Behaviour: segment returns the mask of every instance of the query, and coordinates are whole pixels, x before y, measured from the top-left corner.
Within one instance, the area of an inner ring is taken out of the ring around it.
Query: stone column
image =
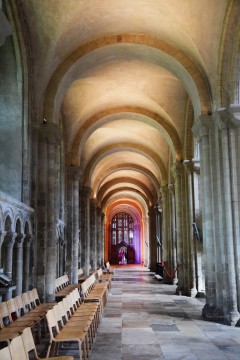
[[[101,264],[99,265],[103,266],[104,265],[104,261],[105,247],[104,241],[105,227],[105,214],[101,212]]]
[[[215,261],[216,261],[215,252],[214,229],[215,225],[213,216],[214,214],[212,186],[211,165],[211,138],[213,131],[213,120],[211,116],[200,116],[193,126],[193,133],[198,137],[200,146],[201,172],[202,190],[203,196],[202,200],[203,228],[204,253],[205,259],[206,301],[203,311],[203,315],[207,320],[216,319],[220,316],[216,301],[216,276],[215,272],[216,268]]]
[[[173,184],[169,184],[171,185],[168,185],[169,195],[170,219],[171,221],[170,231],[171,249],[171,260],[172,268],[171,266],[172,274],[172,281],[175,286],[178,282],[177,273],[177,241],[176,220],[176,216],[175,195],[175,188]]]
[[[24,252],[24,256],[23,275],[23,292],[27,292],[29,290],[29,286],[30,268],[30,251],[31,241],[31,237],[30,235],[26,235],[23,245]]]
[[[38,150],[39,154],[38,173],[38,197],[37,220],[37,228],[38,232],[37,237],[37,281],[40,292],[43,296],[44,300],[49,301],[54,300],[56,271],[56,233],[55,192],[55,152],[59,151],[58,146],[61,139],[61,134],[57,125],[53,124],[48,124],[42,123],[39,128],[39,145]]]
[[[97,205],[96,200],[92,199],[91,198],[90,217],[90,242],[90,260],[94,270],[98,269],[97,268]]]
[[[161,190],[162,210],[162,233],[163,253],[163,265],[165,266],[164,279],[164,283],[168,283],[172,284],[172,280],[170,276],[169,276],[172,272],[171,265],[169,257],[170,247],[169,226],[169,219],[170,219],[168,199],[168,187],[166,186],[162,186],[160,192]]]
[[[223,224],[224,238],[226,253],[227,272],[228,294],[227,308],[224,312],[225,320],[227,317],[227,322],[231,325],[235,325],[240,317],[238,310],[237,295],[236,269],[235,266],[235,249],[234,226],[235,226],[234,219],[234,210],[233,204],[238,199],[234,197],[235,191],[235,183],[237,179],[233,177],[233,172],[236,167],[236,153],[234,145],[235,136],[234,135],[236,126],[227,112],[219,112],[221,120],[219,123],[221,130],[222,170],[223,192],[223,207],[224,211]],[[239,241],[239,234],[238,239]]]
[[[67,237],[66,246],[67,250],[66,259],[66,271],[69,277],[71,283],[78,283],[78,260],[79,252],[78,254],[79,238],[79,183],[81,172],[79,167],[73,165],[68,168],[67,189],[67,224],[66,239]]]
[[[156,272],[157,253],[157,249],[156,230],[156,217],[154,205],[149,208],[149,218],[150,222],[149,231],[149,266],[150,270]]]
[[[193,177],[194,165],[192,161],[185,160],[184,165],[187,179],[186,180],[187,189],[186,190],[188,193],[188,207],[187,211],[186,216],[188,220],[188,248],[189,266],[188,270],[189,282],[189,289],[191,297],[195,297],[197,294],[197,260],[196,243],[196,239],[194,235],[193,228],[192,224],[195,222],[194,188]]]
[[[16,265],[15,263],[16,269],[16,275],[15,279],[16,283],[16,292],[15,290],[16,295],[20,295],[22,293],[23,283],[23,241],[25,236],[22,235],[24,234],[19,234],[16,236],[15,245],[17,250],[16,253]]]
[[[103,254],[102,253],[102,240],[101,233],[102,235],[101,218],[101,210],[98,206],[97,209],[97,266],[101,266]]]
[[[5,249],[4,254],[5,252],[5,258],[4,256],[3,262],[4,272],[11,278],[12,278],[13,264],[13,246],[16,238],[18,234],[16,233],[12,233],[8,232],[5,237],[4,241],[5,243],[4,245]]]
[[[88,275],[90,271],[92,264],[90,264],[90,203],[91,189],[87,186],[81,186],[80,190],[81,194],[80,196],[81,198],[81,255],[82,265],[85,275]]]
[[[148,217],[143,217],[142,221],[143,223],[142,229],[143,229],[144,248],[144,266],[150,268],[149,253],[149,235],[150,231],[149,230],[149,226]]]
[[[0,268],[4,267],[3,266],[2,252],[2,248],[3,242],[7,232],[5,231],[0,231]]]
[[[178,294],[184,294],[185,289],[186,287],[184,273],[184,267],[183,265],[184,261],[184,257],[183,234],[183,219],[182,198],[183,176],[183,167],[182,163],[176,163],[172,165],[172,170],[175,180],[175,193],[176,215],[176,219],[177,241],[177,259],[178,275],[177,273],[178,279],[178,284],[176,292]]]

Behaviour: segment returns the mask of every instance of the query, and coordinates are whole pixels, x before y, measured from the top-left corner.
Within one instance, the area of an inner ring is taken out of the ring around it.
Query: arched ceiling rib
[[[101,201],[105,194],[114,186],[119,185],[119,187],[123,186],[120,184],[126,183],[130,184],[135,185],[139,188],[141,188],[145,195],[153,202],[153,198],[151,192],[141,181],[128,177],[121,177],[113,180],[111,180],[107,182],[99,189],[98,196],[98,201],[102,202]]]
[[[145,176],[150,181],[148,182],[152,185],[158,195],[160,187],[161,182],[159,178],[158,180],[151,171],[146,167],[141,166],[131,163],[124,163],[124,165],[121,161],[119,164],[114,161],[114,166],[106,167],[108,168],[104,167],[99,171],[99,176],[93,176],[95,180],[92,185],[93,192],[93,196],[97,198],[98,191],[101,186],[105,184],[111,176],[112,175],[116,176],[120,171],[126,171],[126,174],[129,174],[130,170],[136,172],[136,176],[141,177],[141,175]],[[167,178],[166,178],[165,181],[163,179],[162,182],[164,184]],[[96,167],[95,170],[93,171],[96,171]]]
[[[150,48],[153,52],[156,48],[160,52],[158,57],[161,65],[170,71],[175,71],[185,84],[185,88],[189,90],[189,95],[192,99],[192,94],[195,93],[194,99],[194,106],[197,106],[196,110],[197,114],[205,114],[212,109],[212,98],[209,83],[203,69],[200,64],[196,63],[186,54],[180,49],[174,47],[160,39],[141,34],[120,34],[118,35],[106,36],[92,41],[82,46],[69,56],[57,69],[51,79],[46,89],[44,107],[44,117],[50,120],[54,118],[54,111],[59,109],[61,105],[64,95],[69,86],[78,76],[79,69],[82,69],[78,62],[81,58],[93,52],[97,49],[104,48],[114,44],[125,44],[142,45]],[[200,109],[197,103],[200,98]],[[58,109],[53,108],[57,103]],[[60,96],[59,100],[56,98]]]
[[[120,151],[127,151],[139,153],[148,158],[155,163],[160,170],[161,173],[166,171],[159,156],[155,153],[149,149],[143,146],[139,146],[138,144],[124,143],[120,143],[118,144],[108,145],[99,151],[91,158],[84,171],[83,176],[83,183],[85,184],[89,184],[91,177],[93,171],[95,167],[103,158],[112,154],[113,153]]]
[[[220,37],[225,12],[230,3],[226,0],[203,0],[199,1],[187,0],[113,0],[71,0],[67,1],[59,0],[20,0],[29,28],[29,35],[32,41],[33,73],[33,100],[36,105],[36,120],[45,116],[48,122],[63,123],[65,157],[67,165],[79,165],[83,173],[81,183],[91,186],[94,198],[100,200],[104,210],[115,202],[138,204],[144,214],[147,214],[147,208],[158,198],[160,186],[166,186],[172,162],[183,160],[183,150],[191,159],[192,149],[189,145],[193,117],[206,114],[215,107],[214,88],[217,78],[217,65]],[[185,115],[189,99],[192,110],[192,120]]]
[[[161,131],[168,142],[171,148],[173,153],[173,157],[176,157],[179,161],[182,157],[182,146],[177,132],[172,124],[158,114],[138,106],[139,107],[124,106],[126,107],[118,107],[113,109],[109,109],[99,113],[86,120],[82,127],[79,130],[75,137],[72,149],[71,159],[73,164],[78,164],[81,153],[87,139],[96,128],[110,122],[110,115],[118,114],[121,118],[128,117],[128,113],[136,115],[142,115],[137,117],[137,121],[143,122],[152,126],[159,129],[160,133]]]

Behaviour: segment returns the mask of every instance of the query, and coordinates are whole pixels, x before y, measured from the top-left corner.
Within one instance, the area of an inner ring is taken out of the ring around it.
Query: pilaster
[[[67,230],[66,234],[67,240],[66,247],[67,245],[66,264],[66,271],[70,279],[71,283],[78,283],[78,268],[79,264],[78,259],[79,253],[78,249],[79,245],[79,182],[81,174],[80,167],[72,165],[68,168],[67,175],[68,173],[67,184]]]
[[[89,274],[92,264],[90,264],[90,198],[92,190],[88,187],[88,186],[84,185],[80,187],[81,209],[81,261],[84,272],[87,276]]]
[[[42,123],[38,128],[38,139],[39,143],[38,150],[38,193],[37,216],[37,281],[40,294],[43,294],[44,300],[51,301],[54,297],[55,289],[56,267],[56,217],[55,208],[56,204],[55,191],[55,179],[56,175],[55,170],[55,165],[56,151],[59,151],[59,143],[61,139],[61,133],[57,125]]]

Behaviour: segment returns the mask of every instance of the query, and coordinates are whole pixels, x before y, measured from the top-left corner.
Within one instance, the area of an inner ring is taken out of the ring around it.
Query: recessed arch
[[[163,169],[165,169],[164,165],[161,160],[161,159],[157,154],[146,147],[138,145],[139,144],[123,143],[118,143],[120,144],[115,144],[107,146],[106,146],[96,153],[89,162],[86,167],[83,174],[82,180],[83,184],[89,184],[90,182],[91,175],[95,167],[101,160],[115,152],[119,152],[125,150],[129,150],[127,151],[139,153],[145,156],[155,163],[159,168],[161,173]]]
[[[118,107],[102,111],[94,115],[90,118],[85,121],[83,126],[79,130],[75,137],[72,147],[71,154],[71,162],[76,165],[79,164],[79,160],[85,143],[88,138],[94,131],[97,127],[103,125],[108,119],[106,118],[110,115],[121,113],[132,113],[142,115],[138,120],[145,122],[158,129],[162,134],[168,143],[170,147],[173,154],[173,158],[180,160],[182,159],[182,146],[181,141],[177,132],[173,125],[168,121],[158,114],[151,111],[147,109],[136,106],[137,107],[127,106],[122,107]]]
[[[142,189],[142,190],[149,199],[153,202],[154,198],[153,194],[151,192],[147,186],[140,181],[139,180],[128,177],[120,177],[122,178],[117,178],[113,180],[111,180],[107,182],[100,188],[98,193],[97,196],[98,201],[101,202],[101,201],[105,195],[105,194],[109,188],[110,189],[112,186],[117,185],[121,186],[121,183],[126,183],[135,185]]]
[[[140,173],[145,175],[153,185],[155,188],[158,195],[160,187],[160,183],[159,181],[149,169],[133,163],[127,163],[120,166],[119,165],[111,166],[110,168],[106,169],[105,168],[103,172],[101,172],[101,177],[98,177],[94,183],[93,184],[92,189],[94,194],[96,194],[101,185],[108,176],[118,171],[125,170],[132,170]],[[167,178],[167,174],[165,178],[162,177],[162,184],[166,185]]]
[[[197,89],[200,101],[200,110],[201,114],[206,114],[212,110],[212,98],[210,86],[204,70],[201,64],[194,62],[185,52],[161,39],[145,34],[125,33],[127,34],[107,35],[93,40],[81,46],[66,58],[58,67],[54,73],[46,89],[44,100],[43,115],[45,117],[50,121],[54,121],[54,104],[58,89],[61,84],[62,80],[74,64],[81,58],[97,49],[99,49],[112,44],[138,44],[147,46],[161,51],[169,56],[182,66],[192,79]]]

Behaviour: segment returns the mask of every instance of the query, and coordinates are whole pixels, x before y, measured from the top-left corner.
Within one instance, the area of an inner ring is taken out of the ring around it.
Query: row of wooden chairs
[[[108,286],[107,282],[101,282],[97,281],[96,276],[96,274],[91,274],[81,285],[81,294],[84,302],[92,302],[97,301],[95,302],[100,302],[100,306],[101,312],[102,314],[105,305],[107,301],[108,290]]]
[[[105,273],[104,275],[102,268],[99,268],[96,272],[96,279],[100,282],[102,281],[107,282],[108,288],[109,289],[111,289],[112,283],[111,284],[111,279],[112,277],[110,273]]]
[[[78,287],[78,284],[70,284],[70,282],[67,274],[57,278],[55,281],[55,295],[56,299],[61,299],[67,295],[71,292],[76,288]]]
[[[82,360],[82,352],[84,356],[84,360],[89,356],[89,352],[93,345],[93,343],[100,320],[100,301],[98,302],[86,303],[82,302],[77,289],[75,289],[61,301],[54,306],[53,309],[48,311],[46,315],[50,337],[49,345],[47,353],[47,358],[55,343],[54,351],[58,352],[58,348],[60,344],[76,343],[78,351],[79,351],[79,359]],[[63,349],[67,349],[65,345]]]
[[[41,323],[44,319],[47,311],[54,306],[51,304],[41,304],[38,294],[37,289],[33,289],[29,291],[10,299],[5,302],[0,302],[0,340],[4,340],[8,341],[13,338],[22,333],[23,330],[27,327],[31,327],[34,333],[35,328],[37,328],[39,342],[41,338]]]
[[[34,359],[39,360],[41,359],[38,356],[36,348],[30,327],[28,327],[23,330],[22,334],[15,337],[8,346],[1,349],[0,352],[0,359],[3,360],[28,360],[33,358],[31,354],[33,353]],[[59,357],[52,357],[48,359],[52,360],[73,360],[73,356],[63,356]],[[46,360],[46,358],[41,358],[42,360]]]

